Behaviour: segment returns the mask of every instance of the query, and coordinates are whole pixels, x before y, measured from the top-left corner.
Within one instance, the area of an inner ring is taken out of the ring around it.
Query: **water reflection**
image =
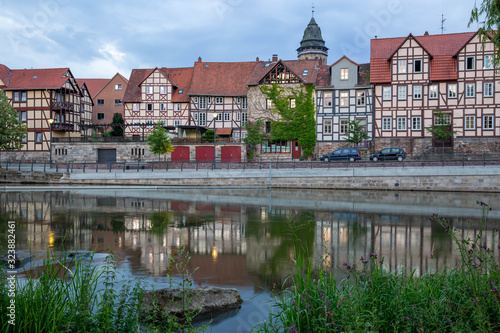
[[[455,246],[440,226],[431,223],[427,218],[434,212],[452,219],[452,225],[464,235],[474,232],[480,213],[475,200],[489,202],[493,207],[500,202],[499,194],[484,194],[405,192],[329,191],[312,190],[308,191],[224,190],[131,190],[79,189],[68,191],[24,191],[0,193],[0,249],[7,249],[6,221],[14,219],[18,222],[16,229],[17,248],[38,250],[55,249],[77,249],[102,251],[111,250],[130,265],[133,274],[149,273],[157,283],[169,273],[168,257],[183,244],[191,255],[190,268],[194,271],[195,284],[243,287],[250,288],[249,298],[260,290],[258,286],[281,286],[295,267],[295,249],[299,250],[313,259],[317,267],[341,267],[344,262],[353,262],[374,252],[386,257],[389,269],[399,269],[403,264],[415,271],[417,275],[442,265],[456,266]],[[485,235],[496,251],[499,240],[491,230],[500,225],[500,213],[493,209]]]

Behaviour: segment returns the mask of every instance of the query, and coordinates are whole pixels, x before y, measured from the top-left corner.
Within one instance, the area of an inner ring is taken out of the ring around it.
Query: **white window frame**
[[[397,63],[398,68],[397,69],[398,74],[406,74],[407,72],[407,60],[405,59],[399,59]]]
[[[269,98],[267,98],[266,101],[266,110],[272,110],[273,106],[273,103],[271,99]]]
[[[223,104],[223,102],[224,98],[222,97],[215,97],[215,104]]]
[[[349,91],[340,91],[339,96],[339,106],[342,107],[349,107]]]
[[[148,95],[152,95],[154,92],[154,87],[152,86],[146,86],[146,94]]]
[[[174,103],[174,111],[181,111],[181,107],[180,103]]]
[[[121,106],[122,104],[122,100],[120,99],[115,99],[114,101],[114,105],[117,106]]]
[[[167,86],[160,86],[160,89],[159,90],[161,95],[166,95],[167,93]]]
[[[365,106],[366,104],[366,92],[364,90],[360,90],[356,92],[356,105],[359,106]]]
[[[247,109],[247,97],[243,97],[242,100],[242,109]]]
[[[413,64],[413,72],[416,73],[422,73],[423,71],[423,59],[414,59]],[[416,63],[419,62],[420,64],[420,71],[418,71],[414,68],[416,68]]]
[[[241,102],[241,97],[237,97],[236,104],[240,104]]]
[[[439,95],[439,85],[437,84],[432,84],[434,85],[429,85],[429,89],[428,96],[429,99],[438,99]]]
[[[167,111],[168,109],[167,103],[160,103],[160,111]]]
[[[194,121],[198,121],[198,114],[196,111],[194,114],[193,112],[193,117]]]
[[[120,84],[115,84],[114,87],[115,90],[122,90],[122,85]]]
[[[27,122],[27,111],[20,111],[18,112],[19,116],[19,120],[22,122]]]
[[[435,117],[434,118],[434,125],[451,125],[451,114],[449,113],[444,113],[444,115],[442,119],[443,121],[442,123],[438,123],[437,120],[441,118]]]
[[[194,96],[196,97],[193,97],[193,102],[194,104],[198,104],[199,99],[198,96]]]
[[[494,95],[494,82],[486,82],[484,83],[483,92],[483,97],[493,97]]]
[[[174,119],[174,126],[177,127],[181,125],[181,123],[180,119]]]
[[[43,141],[43,137],[42,132],[35,132],[35,143],[42,143]]]
[[[324,95],[324,106],[329,107],[331,107],[333,104],[332,92],[325,92]]]
[[[398,86],[398,100],[406,100],[407,98],[407,86],[403,85],[402,86]]]
[[[475,83],[466,83],[465,86],[465,93],[466,97],[475,97],[475,87],[476,87]]]
[[[413,99],[422,99],[423,97],[423,86],[421,85],[414,85],[413,88]]]
[[[240,112],[237,112],[236,115],[236,121],[240,121],[241,120],[241,116]]]
[[[494,128],[494,115],[484,115],[483,118],[483,130],[493,130]],[[486,120],[487,118],[491,120]]]
[[[324,119],[323,122],[323,134],[332,134],[332,132],[333,124],[332,119]]]
[[[224,112],[224,121],[231,121],[231,113],[226,112],[225,114]]]
[[[346,134],[347,131],[349,127],[349,119],[340,119],[339,122],[339,134],[343,135]]]
[[[483,60],[483,69],[494,69],[494,55],[490,54],[491,55],[484,55]]]
[[[296,101],[295,98],[290,98],[290,107],[291,109],[295,109],[296,105]]]
[[[455,83],[453,84],[448,84],[448,98],[453,98],[453,99],[457,98],[457,84]]]
[[[349,76],[349,69],[347,68],[341,68],[340,71],[340,80],[348,80]]]
[[[204,112],[200,112],[199,115],[199,126],[206,126],[207,122],[206,124],[206,113]]]
[[[464,118],[464,130],[475,130],[476,128],[476,116],[474,115],[465,115]],[[471,121],[473,122],[470,122]]]
[[[397,129],[398,131],[407,130],[407,118],[405,117],[397,117],[396,119]]]
[[[150,112],[154,111],[154,107],[153,103],[147,103],[146,107],[146,111]]]
[[[140,104],[138,103],[133,103],[132,107],[132,111],[140,111]]]
[[[382,117],[382,131],[388,131],[392,130],[392,118],[390,117]]]
[[[246,124],[247,124],[247,114],[248,113],[245,112],[241,113],[241,124],[242,126]]]
[[[475,70],[476,65],[475,64],[475,60],[476,62],[475,56],[466,56],[465,59],[465,70]],[[471,67],[468,66],[469,62],[469,59],[472,59],[471,66]]]
[[[412,124],[412,130],[417,131],[423,130],[422,129],[422,117],[420,116],[415,116],[411,118]]]
[[[199,109],[206,109],[207,107],[206,101],[206,97],[204,96],[200,96],[199,99],[199,103],[198,101],[199,107]]]
[[[209,106],[212,102],[212,97],[211,96],[207,96],[207,102]]]
[[[391,100],[392,98],[392,87],[390,86],[386,86],[382,87],[382,99],[385,100]]]

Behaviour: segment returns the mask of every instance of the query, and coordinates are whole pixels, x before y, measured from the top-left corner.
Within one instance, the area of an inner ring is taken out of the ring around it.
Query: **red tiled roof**
[[[140,85],[144,79],[152,73],[156,69],[133,69],[131,73],[123,99],[123,102],[141,102],[141,89]]]
[[[8,90],[19,90],[56,89],[60,88],[72,75],[69,68],[54,68],[52,69],[26,69],[12,70]],[[70,76],[63,76],[69,71]]]
[[[368,63],[364,64],[360,64],[358,68],[358,86],[369,85],[370,83],[370,64]]]
[[[193,77],[189,94],[194,95],[230,96],[246,96],[247,92],[246,84],[249,77],[257,62],[194,62]]]
[[[0,64],[0,79],[5,85],[6,87],[9,83],[10,69],[6,66],[2,64]]]
[[[228,128],[223,128],[221,129],[216,129],[216,135],[231,135],[232,133],[232,129]]]
[[[316,87],[320,88],[321,87],[328,87],[330,86],[331,78],[330,66],[324,65],[323,64],[318,71],[316,82]]]
[[[193,70],[192,66],[187,68],[163,68],[161,69],[171,80],[176,86],[173,91],[172,102],[177,103],[189,102],[189,95],[188,95],[190,88],[193,74]],[[182,89],[182,93],[178,93],[181,91]]]
[[[102,90],[106,84],[111,80],[109,79],[77,79],[77,82],[80,87],[85,83],[90,94],[92,98],[94,98],[98,92]]]
[[[306,60],[286,60],[288,61],[280,60],[277,62],[257,62],[247,82],[247,85],[258,85],[261,80],[280,62],[289,69],[300,79],[305,83],[316,83],[318,72],[320,68],[319,65],[319,61],[315,59],[310,59]],[[306,68],[308,71],[307,76],[302,76]]]
[[[349,58],[346,56],[344,55],[334,63],[330,66],[333,66],[337,64],[339,62],[344,59],[346,59],[355,65],[359,65],[357,63],[353,61]]]
[[[455,56],[474,36],[477,32],[434,35],[414,36],[410,34],[408,37],[404,37],[380,39],[371,39],[371,75],[370,80],[374,83],[391,82],[390,60],[388,61],[407,38],[413,38],[428,52],[431,57],[431,71],[430,80],[447,80],[457,78]]]

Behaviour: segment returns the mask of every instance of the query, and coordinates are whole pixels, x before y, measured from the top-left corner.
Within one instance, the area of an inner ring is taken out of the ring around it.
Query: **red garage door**
[[[214,148],[211,146],[200,146],[196,147],[196,161],[201,162],[213,162],[214,154]]]
[[[177,148],[176,146],[173,152],[172,151],[171,157],[172,161],[178,161],[176,162],[183,161],[185,162],[190,160],[189,151],[189,147],[179,146]]]
[[[237,146],[228,146],[226,147],[222,147],[221,150],[222,162],[241,162],[241,147]]]

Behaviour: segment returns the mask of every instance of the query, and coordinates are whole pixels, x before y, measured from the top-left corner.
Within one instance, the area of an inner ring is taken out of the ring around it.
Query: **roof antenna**
[[[441,27],[441,33],[444,34],[444,32],[446,29],[444,27],[444,23],[446,20],[444,17],[444,9],[443,0],[442,3],[442,12]]]
[[[314,8],[314,3],[312,3],[312,17],[314,17],[314,10],[315,6]]]

